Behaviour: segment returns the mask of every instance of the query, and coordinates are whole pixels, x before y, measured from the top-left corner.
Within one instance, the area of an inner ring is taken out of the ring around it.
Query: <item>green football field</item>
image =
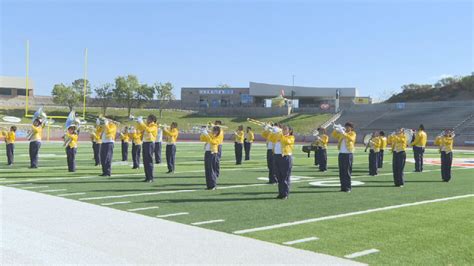
[[[267,184],[266,152],[264,144],[253,144],[251,160],[235,166],[233,143],[224,144],[218,189],[214,191],[205,190],[202,143],[178,143],[175,174],[166,174],[166,164],[155,166],[155,183],[140,182],[144,179],[143,169],[131,170],[131,153],[128,162],[120,162],[120,143],[115,146],[112,176],[108,178],[99,177],[101,170],[93,165],[91,143],[80,142],[77,156],[77,173],[67,173],[65,153],[61,143],[44,143],[40,151],[39,169],[29,169],[28,147],[26,143],[16,143],[15,166],[6,167],[5,146],[0,146],[0,184],[131,212],[230,233],[340,257],[348,256],[355,261],[373,264],[465,265],[474,263],[474,169],[463,166],[453,166],[453,179],[450,183],[441,182],[439,165],[426,164],[424,173],[413,173],[414,163],[407,162],[405,170],[405,188],[394,188],[391,170],[391,154],[386,154],[384,167],[376,177],[368,176],[368,155],[359,147],[354,157],[352,193],[340,193],[338,184],[337,153],[333,144],[328,152],[328,171],[324,173],[318,172],[314,165],[313,157],[307,158],[299,145],[295,146],[293,177],[289,200],[277,200],[277,186]],[[456,160],[474,161],[474,151],[456,151],[454,156]],[[440,156],[436,150],[430,148],[424,157],[436,159]],[[407,158],[412,159],[412,153],[408,152]]]

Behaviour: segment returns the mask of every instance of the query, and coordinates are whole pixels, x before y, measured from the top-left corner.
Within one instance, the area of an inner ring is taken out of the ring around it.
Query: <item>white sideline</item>
[[[201,225],[215,223],[223,222],[226,220],[220,219],[216,219],[218,220],[214,220],[204,221],[191,223],[191,225]]]
[[[320,238],[316,237],[310,237],[308,238],[301,239],[290,241],[284,242],[281,244],[290,245],[301,243],[317,240]]]
[[[368,255],[370,254],[379,252],[379,250],[375,249],[368,249],[370,250],[366,250],[358,252],[357,252],[350,254],[344,256],[345,258],[352,259],[354,258],[363,256]]]
[[[49,186],[32,186],[30,187],[21,187],[21,189],[33,189],[42,188],[46,188]]]
[[[360,211],[341,214],[322,217],[308,219],[297,221],[267,226],[254,228],[235,231],[232,233],[237,234],[242,234],[261,231],[270,230],[280,228],[293,226],[303,224],[316,222],[335,219],[352,216],[359,215],[376,212],[389,210],[420,205],[438,202],[453,200],[457,199],[473,197],[474,194],[465,194],[467,195],[462,195],[444,198],[435,199],[397,205],[388,206]]]
[[[82,195],[87,194],[84,192],[79,192],[75,193],[68,193],[55,195],[61,197],[67,196]]]
[[[153,206],[149,207],[138,208],[130,209],[126,210],[132,212],[138,211],[147,210],[153,209],[157,209],[160,207],[156,206]]]
[[[190,213],[186,212],[181,212],[179,213],[174,213],[162,215],[158,215],[155,217],[160,218],[172,217],[174,216],[187,215]]]
[[[100,205],[105,206],[110,206],[114,205],[127,204],[132,203],[129,201],[126,201],[122,202],[115,202],[103,203]]]

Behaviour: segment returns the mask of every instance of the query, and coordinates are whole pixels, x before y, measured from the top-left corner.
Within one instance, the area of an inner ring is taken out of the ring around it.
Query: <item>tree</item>
[[[223,89],[231,88],[229,87],[231,86],[225,83],[221,83],[216,87]]]
[[[126,107],[128,111],[128,116],[130,116],[132,108],[141,108],[145,103],[153,98],[154,92],[153,88],[145,84],[140,84],[136,76],[132,75],[129,75],[125,77],[120,76],[115,79],[115,87],[113,91],[113,95],[118,102],[123,103]]]
[[[60,84],[55,84],[52,91],[53,102],[60,105],[64,105],[68,107],[70,112],[71,111],[83,101],[84,95],[84,79],[79,79],[71,83],[70,87],[62,83]],[[86,97],[90,95],[90,88],[89,83],[90,82],[86,81]]]
[[[155,83],[153,87],[156,92],[157,98],[158,102],[159,101],[158,105],[160,118],[162,118],[162,114],[163,108],[167,106],[168,105],[170,101],[175,99],[175,97],[173,93],[173,85],[169,82],[163,83],[165,84],[159,83],[160,84]]]
[[[114,87],[113,89],[113,84],[107,83],[95,88],[94,90],[96,94],[96,98],[100,103],[102,109],[102,113],[105,117],[106,111],[111,102],[113,98],[113,93]]]

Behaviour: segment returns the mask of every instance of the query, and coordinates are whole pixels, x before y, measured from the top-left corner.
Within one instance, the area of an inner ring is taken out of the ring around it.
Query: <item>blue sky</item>
[[[83,76],[83,53],[86,46],[89,51],[89,78],[93,86],[113,81],[118,75],[135,74],[143,83],[173,82],[178,98],[181,86],[215,86],[223,82],[233,86],[248,86],[249,81],[290,84],[295,74],[295,85],[308,86],[356,86],[360,95],[380,98],[408,83],[433,83],[442,75],[465,75],[473,72],[473,1],[238,1],[62,1],[45,1],[1,0],[1,75],[25,76],[25,40],[30,39],[30,76],[36,82],[37,94],[49,95],[54,83],[68,83]]]

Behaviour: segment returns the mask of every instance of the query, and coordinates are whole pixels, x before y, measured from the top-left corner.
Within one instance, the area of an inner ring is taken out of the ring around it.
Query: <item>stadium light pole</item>
[[[84,79],[83,86],[84,84],[83,93],[83,118],[85,121],[86,117],[86,103],[87,85],[87,62],[88,50],[89,49],[85,48],[84,61]]]
[[[26,95],[25,106],[25,117],[27,117],[28,113],[28,109],[29,87],[29,40],[26,40],[26,81],[25,79],[26,85],[26,92],[25,97]]]

